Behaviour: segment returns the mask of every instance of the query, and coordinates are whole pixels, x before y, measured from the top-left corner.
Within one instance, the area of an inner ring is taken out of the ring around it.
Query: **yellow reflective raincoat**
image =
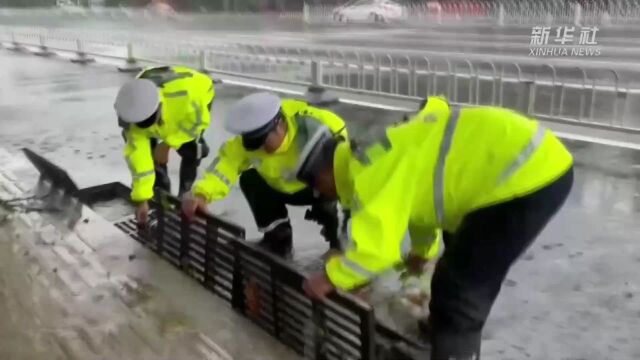
[[[425,236],[439,228],[453,233],[466,215],[475,210],[529,194],[551,183],[566,173],[573,163],[572,156],[556,137],[537,122],[513,111],[494,107],[451,107],[444,99],[432,97],[421,111],[407,123],[387,129],[372,145],[362,147],[341,143],[336,150],[334,172],[340,201],[352,208],[351,243],[343,255],[331,258],[326,265],[326,273],[334,285],[342,289],[350,289],[363,284],[401,261],[401,242],[406,231]],[[430,247],[422,244],[422,251]]]
[[[302,101],[290,99],[283,99],[281,106],[281,110],[287,125],[287,133],[282,145],[275,153],[269,154],[261,149],[256,151],[248,151],[243,147],[241,136],[236,136],[225,142],[221,147],[217,156],[207,168],[203,178],[194,185],[193,193],[204,198],[209,202],[224,198],[229,192],[231,188],[238,180],[241,173],[253,166],[269,185],[274,189],[284,193],[291,194],[303,189],[307,186],[295,178],[295,169],[301,152],[307,142],[315,132],[319,126],[326,126],[334,135],[346,137],[347,133],[344,121],[337,115],[329,111],[313,107]]]
[[[214,84],[209,76],[186,67],[175,66],[171,67],[157,67],[144,70],[136,77],[145,78],[154,81],[159,88],[161,116],[160,121],[148,128],[141,128],[133,124],[126,127],[124,133],[126,141],[124,154],[132,176],[132,188],[131,199],[135,202],[142,202],[150,199],[154,196],[153,187],[155,179],[154,160],[150,145],[150,139],[154,138],[162,141],[172,148],[177,149],[184,144],[197,139],[210,124],[210,106],[215,95]]]

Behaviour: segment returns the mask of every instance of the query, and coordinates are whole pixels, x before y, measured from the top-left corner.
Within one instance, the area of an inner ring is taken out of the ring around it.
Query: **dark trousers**
[[[209,149],[201,134],[197,139],[184,144],[180,147],[177,151],[181,158],[179,177],[180,181],[178,195],[180,196],[190,190],[197,177],[197,171],[202,159],[208,155]],[[168,192],[171,190],[171,183],[166,164],[162,165],[156,164],[155,167],[156,178],[155,179],[154,188],[159,188]],[[157,139],[151,139],[151,147],[152,155],[158,143]]]
[[[282,193],[272,188],[255,169],[249,169],[241,174],[239,181],[240,187],[250,207],[257,225],[261,232],[268,232],[280,226],[291,227],[288,216],[286,205],[303,206],[309,205],[313,208],[307,214],[307,219],[315,220],[324,226],[325,238],[329,241],[337,240],[337,229],[338,225],[337,206],[336,201],[327,201],[315,196],[311,188],[306,188],[298,192],[291,194]]]
[[[432,360],[477,360],[480,356],[481,331],[508,271],[515,260],[526,250],[564,203],[571,189],[573,182],[573,169],[568,172],[551,184],[529,195],[472,212],[465,217],[455,233],[444,233],[445,252],[437,264],[431,285],[432,293],[428,330],[432,345]]]

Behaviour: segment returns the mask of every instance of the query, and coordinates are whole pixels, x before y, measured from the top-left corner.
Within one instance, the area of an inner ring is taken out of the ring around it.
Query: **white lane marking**
[[[382,104],[378,103],[374,103],[363,101],[354,100],[348,99],[340,99],[341,102],[349,104],[367,107],[377,108],[386,110],[404,112],[412,112],[416,110],[403,107],[387,105]]]
[[[589,142],[598,144],[611,146],[631,149],[636,150],[640,150],[640,143],[636,143],[630,142],[613,140],[583,135],[569,133],[556,131],[552,132],[561,138],[573,140],[577,140]]]

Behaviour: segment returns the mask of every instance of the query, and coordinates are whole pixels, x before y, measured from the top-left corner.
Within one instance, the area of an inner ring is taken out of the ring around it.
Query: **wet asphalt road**
[[[636,270],[640,264],[640,249],[636,240],[640,237],[640,152],[580,142],[566,142],[576,157],[576,183],[565,207],[511,271],[486,328],[483,355],[491,359],[635,359],[640,357],[640,284]],[[81,67],[60,59],[46,59],[3,51],[0,55],[3,82],[0,86],[0,144],[16,154],[21,147],[30,147],[66,169],[81,187],[114,181],[129,183],[129,174],[121,155],[122,141],[113,115],[112,102],[119,85],[129,77],[105,66]],[[295,238],[296,262],[300,267],[315,266],[315,260],[327,247],[318,235],[319,227],[303,221],[303,208],[295,208],[291,210]],[[370,109],[341,105],[336,111],[347,120],[351,134],[365,136],[373,127],[400,119],[401,113],[375,110],[375,117]],[[221,128],[221,119],[229,103],[252,90],[220,84],[214,106],[212,129],[205,135],[214,150],[227,136]],[[246,227],[250,239],[258,236],[245,201],[237,188],[227,199],[211,206],[212,211]],[[177,157],[173,153],[170,168],[173,178],[177,178]]]

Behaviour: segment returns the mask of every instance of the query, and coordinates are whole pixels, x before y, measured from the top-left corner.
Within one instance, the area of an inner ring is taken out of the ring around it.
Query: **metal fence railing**
[[[336,89],[373,95],[409,99],[420,99],[430,95],[446,95],[451,101],[463,104],[494,105],[517,109],[539,118],[631,132],[640,132],[639,110],[634,107],[640,95],[640,88],[630,88],[628,74],[622,75],[615,69],[592,68],[546,64],[525,64],[487,60],[480,56],[449,58],[426,56],[419,52],[401,53],[356,49],[280,46],[265,46],[257,44],[213,43],[195,41],[178,43],[147,36],[125,38],[115,33],[108,34],[100,33],[10,28],[0,32],[0,40],[15,48],[29,46],[40,54],[48,54],[53,50],[77,53],[76,62],[92,61],[92,55],[126,60],[130,68],[139,62],[183,64],[207,71],[253,79],[300,85],[314,84]]]

